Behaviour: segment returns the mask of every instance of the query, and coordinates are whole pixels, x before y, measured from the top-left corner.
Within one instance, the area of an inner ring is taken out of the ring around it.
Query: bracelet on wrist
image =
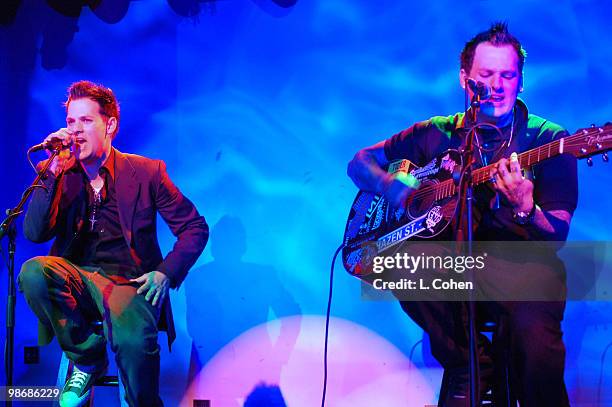
[[[533,222],[536,212],[537,206],[534,201],[534,203],[530,211],[517,211],[519,212],[513,211],[513,218],[514,222],[520,225],[525,225],[530,224]]]

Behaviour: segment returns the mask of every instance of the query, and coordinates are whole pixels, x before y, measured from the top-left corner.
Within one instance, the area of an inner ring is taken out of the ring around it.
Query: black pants
[[[561,301],[549,302],[531,302],[477,303],[477,315],[504,316],[509,334],[508,338],[512,378],[521,407],[559,407],[570,406],[564,381],[565,349],[562,339],[561,323],[566,303]],[[466,327],[466,304],[461,302],[421,301],[423,302],[401,302],[402,309],[430,336],[432,354],[446,370],[469,365],[468,346],[468,331]],[[487,349],[487,340],[479,336],[479,343],[486,346],[480,348],[480,363],[491,363],[491,357]]]
[[[125,386],[127,400],[130,406],[158,406],[162,404],[159,394],[159,370],[160,366],[157,323],[160,311],[145,300],[145,296],[136,294],[137,285],[127,283],[121,284],[105,275],[101,268],[79,267],[60,257],[40,256],[29,260],[23,264],[18,280],[19,286],[31,308],[42,324],[54,332],[62,349],[70,360],[85,372],[96,372],[105,368],[108,363],[106,352],[106,341],[109,341]],[[103,320],[104,337],[94,331],[92,321]]]

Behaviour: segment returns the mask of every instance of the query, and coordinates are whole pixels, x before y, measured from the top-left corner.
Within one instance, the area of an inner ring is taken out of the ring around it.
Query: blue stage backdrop
[[[121,150],[164,160],[174,181],[195,203],[212,227],[211,242],[179,290],[171,294],[179,336],[170,354],[162,337],[162,396],[167,404],[191,406],[191,399],[212,400],[212,406],[318,405],[322,386],[322,350],[331,256],[342,239],[347,213],[357,190],[346,175],[347,163],[358,150],[430,116],[463,110],[463,96],[458,77],[458,55],[465,41],[497,20],[506,20],[528,50],[523,97],[533,111],[572,130],[612,120],[612,5],[605,1],[431,1],[427,2],[323,0],[274,3],[270,0],[180,1],[105,1],[96,9],[54,10],[50,2],[22,0],[14,16],[7,5],[2,11],[0,69],[1,209],[14,205],[33,175],[24,151],[64,124],[64,92],[71,82],[86,78],[114,89],[121,103],[121,129],[114,144]],[[396,302],[370,302],[360,299],[360,285],[337,265],[335,279],[330,342],[329,406],[422,405],[436,402],[441,370],[428,353],[422,331],[404,314]],[[594,405],[600,385],[602,402],[612,403],[612,354],[602,362],[602,354],[612,338],[612,308],[609,303],[569,302],[564,323],[567,358],[566,380],[574,406]],[[612,167],[596,157],[592,169],[579,162],[580,199],[570,232],[571,240],[610,240],[612,236]],[[19,384],[53,385],[60,355],[57,343],[41,349],[39,364],[25,365],[22,348],[36,344],[36,321],[22,296],[18,295],[15,380]],[[47,252],[48,245],[35,245],[20,237],[17,248],[17,269],[27,258]],[[3,241],[0,306],[4,311],[6,287],[6,245]],[[160,235],[163,250],[169,250],[174,239],[165,225]],[[115,390],[99,391],[111,400]]]

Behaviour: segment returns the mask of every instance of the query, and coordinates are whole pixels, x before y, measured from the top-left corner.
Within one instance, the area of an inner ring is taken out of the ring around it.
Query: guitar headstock
[[[604,126],[592,126],[588,128],[579,129],[571,136],[565,138],[564,143],[563,152],[572,154],[578,158],[588,158],[587,163],[592,166],[592,161],[591,156],[603,154],[603,161],[606,162],[608,161],[607,151],[612,149],[612,123],[607,122]]]

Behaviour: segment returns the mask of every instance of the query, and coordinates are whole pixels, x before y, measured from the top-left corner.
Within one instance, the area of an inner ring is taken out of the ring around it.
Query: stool
[[[491,391],[486,394],[481,402],[483,406],[502,407],[517,407],[517,400],[511,390],[509,367],[510,361],[508,347],[508,340],[507,324],[504,323],[503,317],[501,317],[501,321],[497,323],[493,321],[485,321],[480,327],[480,333],[492,333],[493,357],[494,367],[493,386]]]
[[[495,407],[517,407],[517,400],[511,390],[509,368],[509,360],[507,348],[507,338],[506,325],[502,320],[499,324],[493,321],[487,321],[481,324],[478,328],[480,333],[492,335],[494,371],[493,378],[492,389],[484,395],[480,403],[481,406]],[[445,371],[441,386],[439,404],[444,399],[447,391],[449,378]]]
[[[94,388],[97,386],[101,386],[118,387],[119,391],[119,405],[123,407],[128,407],[127,403],[125,400],[125,389],[121,380],[120,374],[116,375],[105,375],[97,379],[92,386],[89,399],[84,406],[91,407],[94,405]],[[73,362],[69,360],[64,352],[62,352],[62,356],[60,362],[56,384],[58,388],[63,389],[66,382],[72,373],[74,366]],[[102,321],[95,321],[93,324],[94,330],[101,331],[102,329]],[[59,405],[58,401],[55,405]]]

